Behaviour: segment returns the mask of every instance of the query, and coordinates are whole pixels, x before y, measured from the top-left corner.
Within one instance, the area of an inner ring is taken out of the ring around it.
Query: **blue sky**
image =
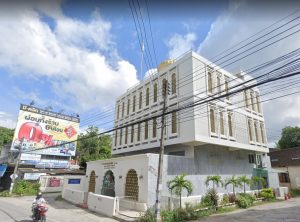
[[[35,1],[0,3],[0,39],[2,43],[0,47],[0,93],[1,97],[0,110],[0,125],[14,128],[20,103],[29,103],[33,99],[38,107],[52,106],[54,111],[64,109],[66,114],[79,113],[82,119],[83,125],[87,125],[95,120],[95,114],[102,118],[106,110],[112,109],[114,99],[129,87],[138,82],[140,69],[140,48],[134,23],[128,1],[69,1]],[[212,56],[276,21],[294,10],[293,6],[270,6],[266,3],[252,4],[248,1],[168,1],[148,1],[153,37],[158,63],[170,57],[175,57],[191,49],[208,58]],[[282,120],[271,124],[274,130],[273,134],[286,124],[295,123],[300,124],[299,117],[293,112],[282,110],[277,115],[286,115]],[[274,53],[274,48],[264,52],[259,56],[271,58],[299,46],[290,41],[277,46],[276,50],[281,53]],[[150,32],[145,1],[139,1],[144,18],[149,43],[151,43]],[[253,57],[234,66],[231,70],[236,70],[257,63],[258,57]],[[112,125],[101,125],[108,119],[98,118],[97,124],[101,128],[108,128]],[[157,65],[154,61],[149,68],[144,65],[144,71]],[[300,105],[300,100],[294,105],[294,110]],[[274,103],[268,107],[279,105]]]

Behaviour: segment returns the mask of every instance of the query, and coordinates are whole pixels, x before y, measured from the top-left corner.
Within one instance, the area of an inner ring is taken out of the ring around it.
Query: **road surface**
[[[64,201],[55,201],[54,198],[58,195],[49,195],[44,197],[48,203],[49,209],[47,213],[47,222],[97,222],[116,222],[116,220],[106,217],[94,214],[86,210],[77,207],[71,204]],[[28,222],[32,221],[30,215],[31,217],[31,205],[34,197],[0,197],[0,222]]]

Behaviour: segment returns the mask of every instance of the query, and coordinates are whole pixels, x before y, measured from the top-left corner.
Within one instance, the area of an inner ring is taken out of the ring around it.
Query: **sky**
[[[101,1],[64,1],[0,1],[0,93],[1,97],[0,110],[0,126],[15,128],[20,103],[28,104],[33,100],[36,106],[42,108],[49,106],[53,107],[53,111],[62,111],[66,114],[79,114],[82,121],[81,125],[83,129],[92,124],[97,125],[101,130],[112,127],[111,120],[113,112],[115,98],[122,94],[141,79],[141,49],[131,9],[140,5],[141,13],[144,18],[146,35],[145,42],[145,52],[150,62],[143,65],[143,77],[147,70],[155,68],[160,62],[170,58],[177,58],[188,50],[192,50],[209,59],[263,29],[269,26],[300,8],[300,4],[293,0],[283,3],[276,1],[246,1],[198,1],[194,0],[178,1],[149,1],[141,0],[127,1],[123,0]],[[263,105],[269,143],[271,147],[278,139],[282,128],[289,125],[294,126],[300,126],[300,94],[268,102]],[[230,66],[224,68],[231,72],[243,70],[286,53],[300,47],[300,35],[298,33]]]

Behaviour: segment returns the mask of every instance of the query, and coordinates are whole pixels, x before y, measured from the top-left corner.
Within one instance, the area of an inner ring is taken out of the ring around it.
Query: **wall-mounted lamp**
[[[140,174],[139,179],[143,179],[143,175],[141,175]]]
[[[122,179],[122,175],[119,175],[119,179]]]

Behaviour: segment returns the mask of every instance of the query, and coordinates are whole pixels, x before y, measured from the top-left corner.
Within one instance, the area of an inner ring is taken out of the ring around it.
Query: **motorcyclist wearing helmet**
[[[34,199],[32,204],[33,218],[37,218],[36,217],[38,213],[38,205],[45,204],[46,204],[46,202],[44,198],[43,197],[41,192],[38,192],[38,193],[35,199]]]

